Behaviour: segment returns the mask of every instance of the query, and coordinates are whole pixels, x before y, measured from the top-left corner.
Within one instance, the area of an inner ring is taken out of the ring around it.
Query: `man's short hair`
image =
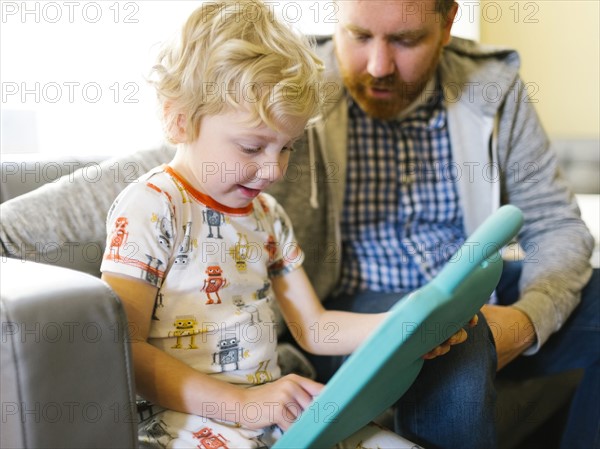
[[[436,0],[436,10],[443,16],[441,17],[446,17],[450,11],[452,7],[455,2],[455,0]]]

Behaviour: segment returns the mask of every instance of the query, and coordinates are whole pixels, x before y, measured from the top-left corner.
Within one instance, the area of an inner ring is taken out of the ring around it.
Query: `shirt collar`
[[[398,114],[394,120],[401,121],[405,120],[419,108],[426,107],[433,104],[437,101],[436,97],[439,96],[438,81],[437,75],[434,75],[427,83],[421,94],[405,109]]]

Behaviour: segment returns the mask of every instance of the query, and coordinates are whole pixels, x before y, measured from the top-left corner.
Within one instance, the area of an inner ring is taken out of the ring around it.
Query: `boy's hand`
[[[467,340],[467,334],[465,330],[461,328],[458,332],[453,335],[447,340],[423,356],[423,359],[428,360],[433,359],[437,357],[445,354],[449,352],[451,348],[451,346],[462,343]],[[478,321],[478,316],[476,315],[466,324],[470,327],[473,327],[477,325]]]
[[[241,411],[239,424],[249,429],[260,429],[275,423],[285,432],[301,414],[305,410],[310,406],[314,397],[320,393],[324,385],[309,379],[291,373],[271,383],[245,389],[241,394]]]

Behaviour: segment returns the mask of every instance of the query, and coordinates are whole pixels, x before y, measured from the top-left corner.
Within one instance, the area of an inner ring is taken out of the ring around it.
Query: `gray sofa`
[[[132,448],[137,446],[135,394],[129,347],[126,334],[127,324],[120,302],[105,284],[97,278],[77,271],[15,259],[2,260],[1,315],[2,324],[1,367],[2,419],[0,433],[0,448]]]
[[[104,216],[115,196],[124,186],[169,155],[159,149],[128,158],[102,161],[85,158],[64,158],[57,160],[36,160],[29,157],[2,161],[2,204],[0,208],[0,256],[2,341],[1,346],[1,367],[2,420],[0,424],[0,448],[137,448],[137,418],[135,389],[127,331],[127,321],[119,300],[107,285],[99,279],[99,269],[104,243],[104,223],[68,211],[85,203],[84,210],[99,209]]]
[[[135,447],[135,397],[129,347],[124,331],[126,322],[118,299],[98,277],[105,236],[104,220],[90,219],[89,213],[71,214],[73,208],[105,216],[114,198],[127,184],[152,167],[170,160],[174,150],[163,147],[106,160],[72,157],[43,161],[29,157],[2,161],[2,197],[0,231],[2,334],[2,396],[7,418],[1,422],[1,447]],[[506,382],[499,386],[497,419],[499,424],[501,448],[522,448],[532,433],[553,434],[561,428],[546,426],[547,421],[567,404],[579,379],[579,372],[557,377],[537,379],[523,383]],[[62,338],[57,337],[57,331],[63,331]]]

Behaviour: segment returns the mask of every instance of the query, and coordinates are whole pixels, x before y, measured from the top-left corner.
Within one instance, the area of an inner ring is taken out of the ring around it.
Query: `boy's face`
[[[302,135],[307,122],[299,119],[290,123],[281,131],[277,131],[262,123],[256,127],[249,124],[251,116],[244,109],[235,111],[229,110],[217,115],[205,116],[200,123],[199,137],[179,150],[174,160],[170,165],[198,190],[223,205],[232,208],[241,208],[247,206],[258,194],[283,177],[287,168],[293,141]]]

